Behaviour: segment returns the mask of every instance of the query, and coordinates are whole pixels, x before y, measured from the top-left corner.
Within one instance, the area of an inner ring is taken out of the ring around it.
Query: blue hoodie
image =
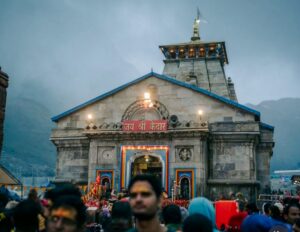
[[[189,215],[191,215],[197,213],[201,214],[207,217],[212,223],[214,228],[213,232],[218,232],[216,225],[216,221],[215,210],[212,203],[207,199],[203,197],[197,197],[199,198],[194,198],[191,202],[188,208]]]

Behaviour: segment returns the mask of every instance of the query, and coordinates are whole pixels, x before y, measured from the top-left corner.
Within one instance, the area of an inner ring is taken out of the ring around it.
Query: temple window
[[[169,51],[170,57],[172,59],[176,59],[176,53],[175,49],[171,48]]]
[[[200,47],[199,52],[199,57],[205,57],[205,48],[204,47]]]
[[[179,51],[179,58],[185,58],[186,57],[185,52],[185,48],[180,48]]]
[[[195,53],[195,48],[190,48],[189,51],[189,58],[195,58],[196,52]]]

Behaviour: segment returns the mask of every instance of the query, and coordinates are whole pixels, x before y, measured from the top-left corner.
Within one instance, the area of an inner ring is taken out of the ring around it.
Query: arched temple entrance
[[[103,179],[102,177],[101,184],[102,186],[106,186],[106,188],[110,189],[111,187],[111,182],[109,178],[108,177],[104,177]]]
[[[150,173],[156,175],[161,181],[163,187],[168,193],[170,189],[169,182],[169,169],[168,165],[169,159],[169,147],[162,145],[150,145],[146,146],[142,145],[140,146],[122,146],[121,153],[121,177],[120,175],[121,188],[127,188],[131,178],[138,174],[146,173]]]
[[[131,166],[131,175],[132,177],[137,175],[140,174],[151,174],[156,176],[157,178],[162,179],[162,164],[159,158],[157,157],[146,154],[147,155],[140,156],[136,158],[133,162]]]
[[[190,199],[191,197],[190,192],[191,194],[190,187],[190,182],[188,178],[187,177],[183,177],[180,181],[180,195],[182,199]]]

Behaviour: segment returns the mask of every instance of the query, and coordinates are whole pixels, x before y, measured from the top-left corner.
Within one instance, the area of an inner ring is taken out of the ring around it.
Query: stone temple
[[[151,72],[128,83],[92,99],[52,118],[56,125],[51,134],[51,139],[57,148],[56,183],[71,182],[83,185],[94,182],[98,175],[102,184],[118,190],[126,188],[132,176],[142,173],[151,173],[160,178],[165,189],[171,195],[175,188],[177,196],[185,200],[200,195],[214,199],[219,193],[242,192],[249,199],[255,199],[257,195],[270,185],[269,175],[272,152],[274,145],[273,138],[274,128],[260,121],[260,112],[238,103],[233,82],[224,72],[224,66],[228,64],[225,42],[205,42],[199,38],[199,18],[195,20],[193,35],[190,42],[158,46],[165,56],[163,74]]]

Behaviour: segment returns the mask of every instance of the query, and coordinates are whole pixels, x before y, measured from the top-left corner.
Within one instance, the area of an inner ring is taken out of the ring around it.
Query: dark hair
[[[295,221],[295,225],[300,228],[300,218],[297,218]]]
[[[52,200],[53,202],[58,198],[62,196],[67,195],[77,196],[77,197],[81,198],[81,193],[79,189],[74,185],[69,183],[67,183],[52,189],[48,190],[45,194],[45,196],[44,198]]]
[[[84,225],[86,218],[86,208],[84,204],[81,199],[77,196],[71,195],[65,195],[56,199],[56,200],[51,208],[51,210],[61,208],[59,207],[66,208],[73,208],[77,211],[76,218],[77,227],[79,228]]]
[[[270,214],[271,208],[271,204],[269,203],[265,203],[263,206],[263,210],[265,214]]]
[[[273,219],[277,220],[282,221],[281,214],[279,209],[276,205],[272,205],[270,208],[270,215]]]
[[[158,198],[161,196],[162,192],[162,188],[161,181],[153,175],[145,174],[141,174],[143,175],[137,175],[131,179],[131,180],[128,187],[129,191],[129,193],[132,187],[136,182],[141,181],[147,182],[151,185],[153,190]]]
[[[38,228],[38,215],[39,209],[37,203],[31,200],[25,200],[21,202],[20,202],[15,208],[13,212],[13,217],[15,226],[17,230],[24,231],[36,231]]]
[[[201,214],[196,213],[187,217],[183,224],[183,232],[213,232],[213,227],[212,223],[208,218]]]
[[[253,213],[258,213],[259,211],[258,207],[257,207],[256,203],[252,202],[250,204],[249,202],[246,206],[246,211],[247,211],[249,215]]]
[[[5,208],[5,207],[7,204],[9,200],[9,199],[6,194],[0,192],[0,209]]]
[[[293,204],[289,204],[285,206],[283,211],[283,215],[288,215],[289,213],[289,211],[291,207],[295,207],[299,209],[300,211],[300,207],[299,204],[295,203],[291,203]]]
[[[162,212],[162,216],[164,221],[166,225],[169,224],[180,224],[181,222],[181,212],[180,207],[174,204],[170,204],[172,205],[167,205],[167,206],[163,208]]]
[[[113,204],[112,211],[112,215],[111,220],[107,226],[105,231],[112,232],[123,232],[128,231],[131,227],[132,229],[132,214],[130,204],[127,202],[116,202]]]
[[[38,199],[38,194],[36,190],[35,189],[31,189],[28,195],[28,199],[34,200]]]
[[[112,219],[117,218],[131,219],[132,217],[132,213],[130,205],[128,202],[122,202],[118,201],[120,202],[115,202],[112,207],[112,215],[111,213]]]

